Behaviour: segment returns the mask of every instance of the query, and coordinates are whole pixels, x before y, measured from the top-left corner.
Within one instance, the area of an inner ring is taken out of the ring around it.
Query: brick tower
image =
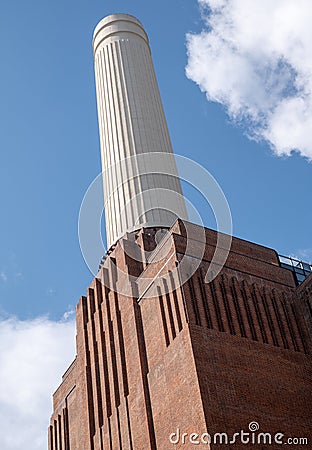
[[[94,46],[102,158],[106,196],[106,223],[110,248],[97,275],[77,306],[77,356],[64,375],[61,384],[53,396],[54,409],[49,428],[49,450],[167,450],[171,448],[260,449],[299,448],[311,448],[312,378],[312,278],[310,266],[283,264],[274,250],[235,238],[223,269],[207,283],[205,278],[218,244],[218,232],[186,222],[186,213],[157,86],[149,53],[147,37],[140,23],[129,15],[114,15],[104,19],[95,30]],[[154,176],[154,168],[147,162],[143,172],[138,155],[162,152],[160,167],[166,175]],[[160,199],[162,187],[174,193]],[[119,189],[118,176],[123,181],[124,189]],[[146,194],[152,183],[153,193]]]

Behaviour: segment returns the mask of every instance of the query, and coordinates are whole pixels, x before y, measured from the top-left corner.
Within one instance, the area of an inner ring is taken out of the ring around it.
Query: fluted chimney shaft
[[[104,196],[107,242],[109,248],[126,232],[149,226],[170,227],[176,217],[187,218],[185,203],[182,192],[162,104],[152,61],[148,38],[140,22],[132,16],[121,14],[107,16],[95,27],[93,43],[99,126],[104,189]]]

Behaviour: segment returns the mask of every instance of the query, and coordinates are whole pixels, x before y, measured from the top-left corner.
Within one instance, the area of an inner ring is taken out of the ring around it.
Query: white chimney
[[[126,233],[145,227],[170,227],[177,217],[187,219],[186,207],[182,192],[162,104],[156,79],[147,35],[139,21],[132,16],[123,14],[109,15],[99,22],[94,32],[93,44],[102,165],[103,175],[106,230],[108,248]]]

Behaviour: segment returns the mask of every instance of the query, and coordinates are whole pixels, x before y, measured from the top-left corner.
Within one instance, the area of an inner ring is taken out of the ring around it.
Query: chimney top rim
[[[93,34],[93,41],[100,29],[114,23],[115,22],[129,22],[134,24],[138,26],[146,33],[142,24],[135,16],[129,14],[119,13],[115,13],[106,16],[99,21],[95,27]]]

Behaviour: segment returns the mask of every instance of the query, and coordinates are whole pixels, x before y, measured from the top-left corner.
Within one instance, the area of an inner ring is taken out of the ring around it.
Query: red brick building
[[[49,429],[49,450],[168,450],[172,448],[257,449],[304,448],[312,448],[311,416],[312,412],[312,274],[299,284],[310,271],[282,264],[275,250],[234,238],[226,262],[210,283],[204,281],[219,242],[217,232],[181,220],[186,210],[176,169],[171,158],[171,173],[166,173],[166,156],[173,154],[151,60],[147,36],[138,19],[125,15],[113,15],[101,21],[95,31],[94,46],[103,172],[113,160],[124,161],[128,154],[132,155],[131,164],[125,163],[125,172],[136,170],[139,155],[161,151],[159,177],[154,174],[155,164],[149,164],[149,172],[138,172],[135,179],[123,180],[125,188],[119,190],[118,183],[122,172],[117,164],[104,180],[106,192],[106,222],[110,249],[97,275],[77,305],[77,356],[64,375],[62,382],[53,397],[53,413]],[[179,210],[170,209],[169,196],[162,191],[158,198],[144,196],[152,182],[155,189],[165,186],[175,195],[173,203]],[[164,223],[150,227],[151,214],[144,226],[145,214],[151,203]],[[132,191],[135,199],[127,215],[122,212]],[[170,216],[169,211],[179,217],[171,227],[165,225]]]
[[[281,267],[278,256],[274,250],[234,238],[228,259],[220,274],[210,283],[205,283],[204,278],[216,244],[216,232],[207,229],[204,256],[200,258],[198,270],[182,285],[174,286],[179,276],[179,263],[183,257],[193,261],[199,252],[198,229],[197,225],[189,225],[187,229],[178,220],[165,238],[163,245],[151,254],[147,262],[139,263],[127,255],[126,246],[150,249],[154,230],[142,230],[136,234],[135,241],[128,236],[118,242],[77,307],[77,357],[64,375],[62,383],[54,395],[54,410],[49,431],[49,450],[152,449],[191,448],[195,445],[209,447],[207,443],[191,444],[188,437],[194,432],[200,436],[191,438],[207,440],[206,431],[214,438],[214,433],[228,433],[229,439],[242,429],[246,432],[251,421],[260,424],[260,433],[284,433],[284,439],[306,437],[310,443],[296,448],[308,448],[312,441],[311,428],[312,397],[311,392],[312,366],[311,361],[312,275],[298,287],[291,271]],[[153,279],[143,293],[138,292],[137,284],[131,280],[132,290],[127,297],[118,293],[118,284],[126,281],[116,279],[116,267],[128,276]],[[218,436],[210,448],[252,448],[252,445],[235,444],[221,445]],[[264,445],[255,448],[282,448],[280,444]],[[182,444],[182,433],[189,433],[184,439]],[[189,254],[185,255],[187,241]]]

